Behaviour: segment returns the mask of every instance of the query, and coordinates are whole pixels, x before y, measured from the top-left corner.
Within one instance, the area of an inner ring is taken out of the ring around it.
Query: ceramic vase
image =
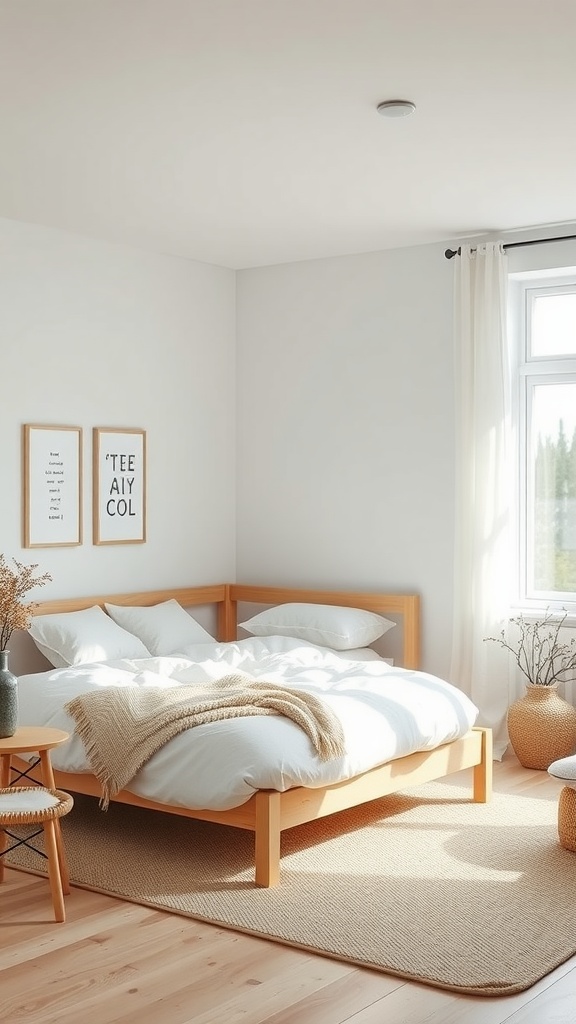
[[[555,684],[550,686],[527,684],[525,695],[509,707],[507,718],[509,738],[520,763],[525,767],[542,770],[546,770],[553,761],[570,755],[576,751],[576,709],[559,695]]]
[[[18,685],[16,676],[8,669],[8,658],[9,652],[3,649],[0,653],[0,738],[7,738],[13,736],[16,731],[18,723]]]

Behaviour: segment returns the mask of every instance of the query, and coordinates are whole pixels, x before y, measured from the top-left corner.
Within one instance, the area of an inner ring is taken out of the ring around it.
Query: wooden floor
[[[230,1024],[462,1024],[576,1024],[576,957],[526,991],[506,998],[462,997],[251,937],[75,888],[66,899],[67,922],[53,924],[46,880],[8,869],[0,894],[0,1022],[8,1024]],[[555,799],[562,785],[544,773],[522,769],[512,755],[494,767],[496,789]]]

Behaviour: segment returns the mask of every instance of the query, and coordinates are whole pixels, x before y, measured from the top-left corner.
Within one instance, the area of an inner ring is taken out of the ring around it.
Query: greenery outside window
[[[515,403],[518,445],[518,604],[526,608],[563,608],[576,615],[576,270],[558,277],[531,275],[511,281],[513,325],[511,334],[515,343],[516,389]]]

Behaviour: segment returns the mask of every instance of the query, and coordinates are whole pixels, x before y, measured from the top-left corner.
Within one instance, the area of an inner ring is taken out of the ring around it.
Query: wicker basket
[[[576,708],[559,696],[556,685],[548,686],[529,684],[523,697],[509,707],[507,720],[509,737],[519,761],[524,767],[542,770],[546,770],[552,762],[572,754],[576,748]]]
[[[560,794],[558,809],[558,832],[560,844],[568,850],[576,852],[576,789],[565,785]]]

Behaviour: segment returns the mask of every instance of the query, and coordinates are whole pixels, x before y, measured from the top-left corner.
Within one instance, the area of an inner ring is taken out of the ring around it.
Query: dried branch
[[[530,684],[535,685],[552,686],[561,681],[568,681],[571,676],[576,677],[576,639],[572,638],[569,643],[560,643],[560,632],[567,616],[566,610],[558,617],[548,609],[541,620],[526,621],[522,615],[508,619],[509,625],[519,631],[518,639],[512,644],[508,642],[506,631],[502,630],[499,637],[486,637],[486,641],[494,642],[514,655],[517,665]]]
[[[0,650],[6,650],[8,642],[15,629],[27,629],[30,624],[33,610],[36,606],[37,602],[23,600],[24,596],[35,587],[41,587],[53,579],[49,573],[35,576],[35,572],[38,568],[38,564],[25,565],[13,559],[15,570],[9,566],[4,555],[0,553]]]

